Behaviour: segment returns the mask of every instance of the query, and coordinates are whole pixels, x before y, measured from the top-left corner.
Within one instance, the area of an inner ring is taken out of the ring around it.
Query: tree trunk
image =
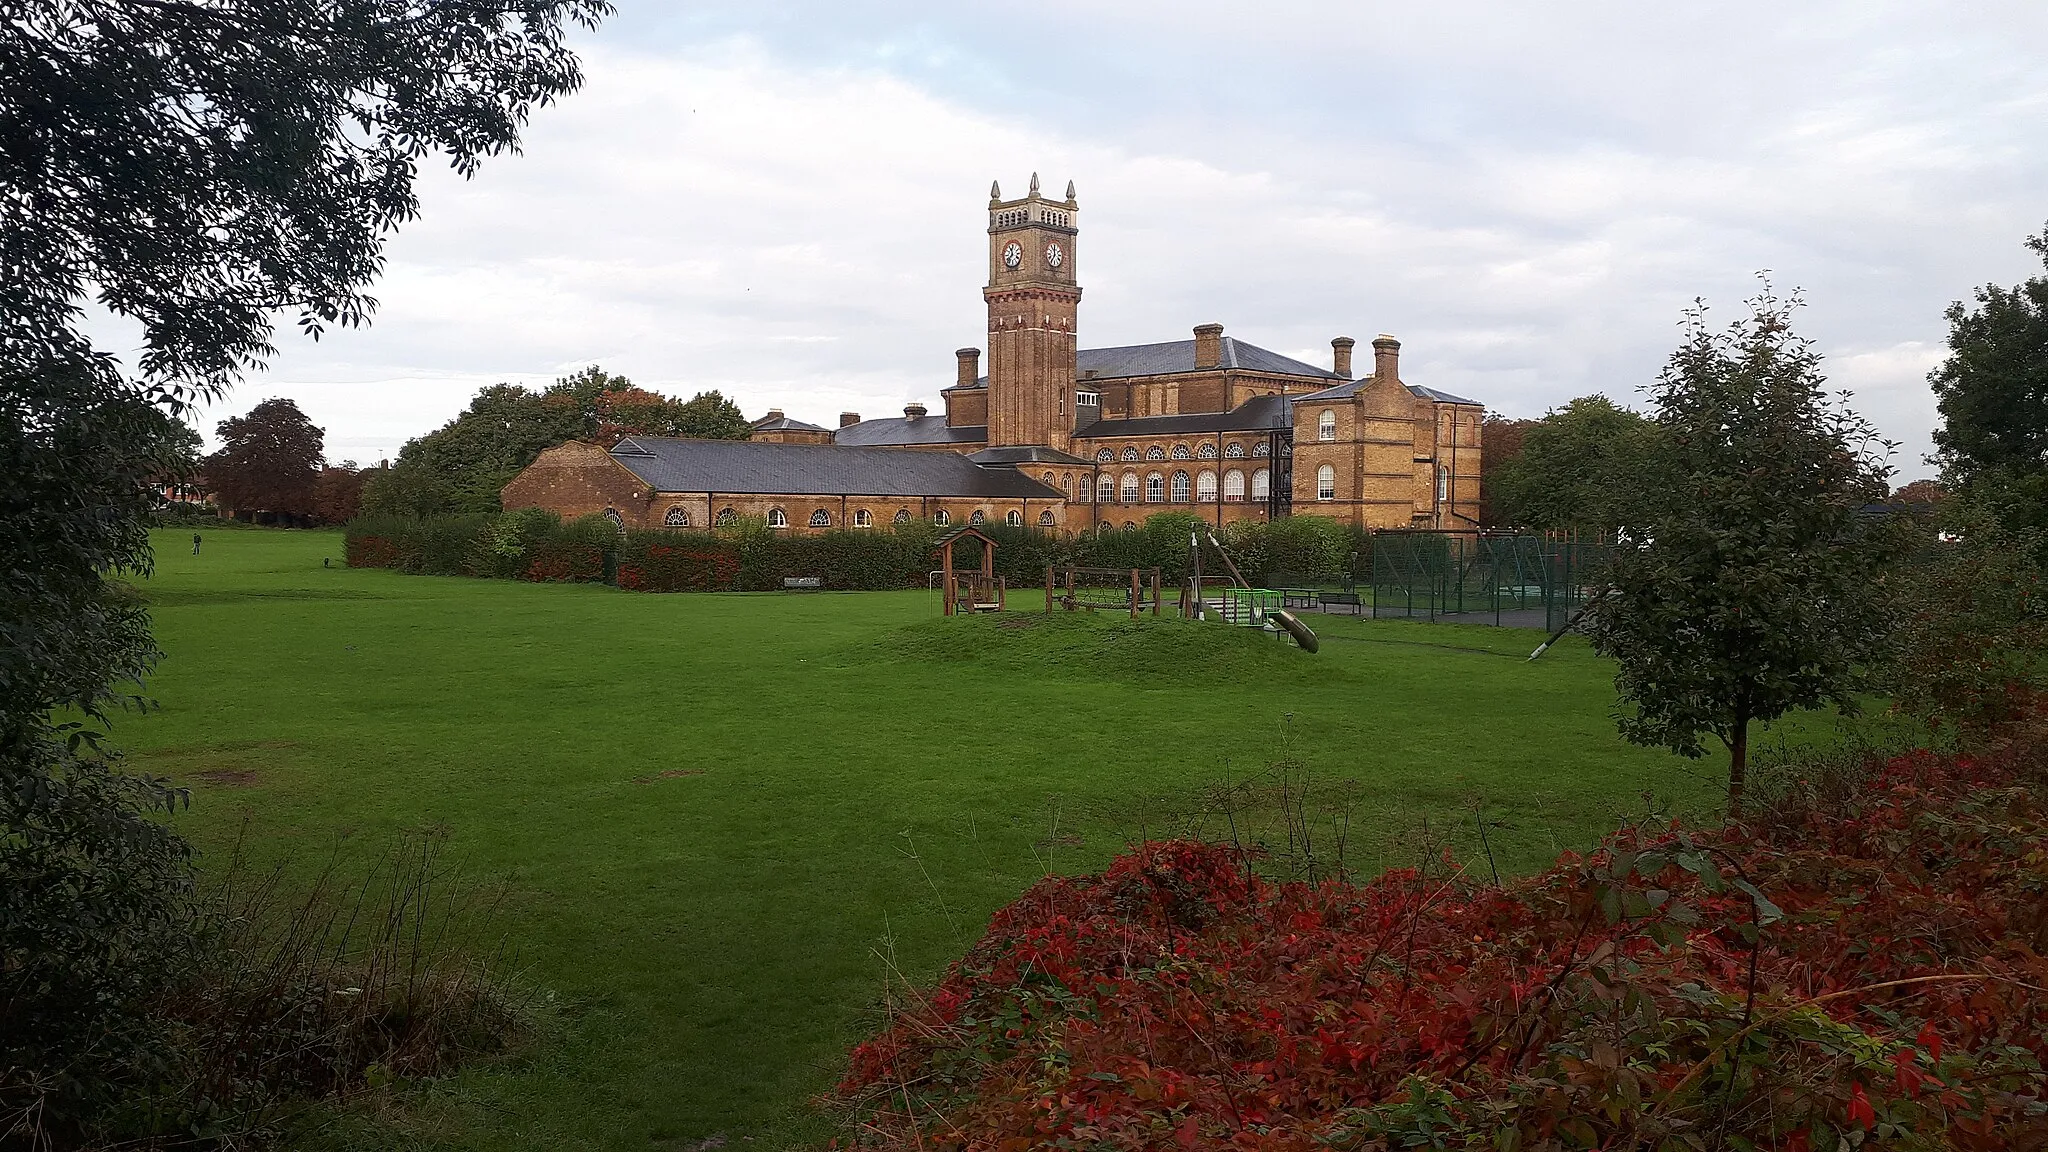
[[[1728,815],[1731,822],[1742,818],[1747,761],[1747,735],[1748,717],[1738,717],[1733,725],[1728,745],[1731,756],[1729,776]]]

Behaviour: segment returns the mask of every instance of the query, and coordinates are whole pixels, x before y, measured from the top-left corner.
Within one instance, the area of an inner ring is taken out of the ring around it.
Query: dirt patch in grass
[[[189,775],[187,779],[229,787],[245,787],[256,783],[259,777],[254,770],[243,768],[221,768],[196,772]]]

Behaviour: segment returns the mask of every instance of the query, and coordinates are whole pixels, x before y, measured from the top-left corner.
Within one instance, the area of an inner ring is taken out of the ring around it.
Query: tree
[[[586,434],[586,421],[581,402],[567,389],[541,394],[517,385],[499,384],[480,390],[466,410],[444,426],[404,445],[394,466],[368,477],[363,497],[363,510],[379,514],[426,515],[498,511],[498,491],[546,448]],[[589,395],[592,428],[600,389]]]
[[[1975,290],[1976,309],[1954,301],[1947,310],[1951,356],[1928,376],[1944,423],[1933,436],[1947,488],[1993,513],[2010,529],[2030,534],[2037,543],[2048,542],[2048,275],[2034,277],[2010,289],[1990,284]],[[2024,243],[2048,264],[2048,226]]]
[[[223,446],[207,458],[204,465],[208,485],[216,494],[222,509],[238,511],[266,511],[293,516],[311,516],[315,507],[315,491],[324,458],[324,431],[314,425],[290,399],[269,399],[258,404],[245,416],[220,421],[216,429]]]
[[[159,1070],[144,1005],[172,972],[187,880],[184,844],[156,818],[179,795],[161,782],[122,775],[97,748],[107,715],[131,697],[156,657],[144,609],[117,577],[149,571],[150,480],[179,462],[167,422],[269,357],[275,313],[291,312],[306,333],[367,322],[385,236],[418,212],[412,181],[419,162],[438,152],[469,175],[484,157],[514,148],[528,114],[581,82],[564,24],[592,24],[610,8],[599,0],[320,3],[311,0],[17,0],[0,21],[0,555],[0,751],[0,1131],[83,1144],[91,1122]],[[85,334],[82,300],[140,323],[143,349],[130,377]]]
[[[1483,451],[1481,473],[1481,525],[1488,528],[1516,526],[1517,522],[1502,505],[1500,498],[1499,477],[1522,452],[1527,430],[1537,422],[1530,420],[1511,419],[1495,413],[1487,413],[1481,428],[1481,440]]]
[[[355,468],[353,461],[344,461],[341,465],[326,467],[321,470],[314,484],[312,516],[319,522],[325,524],[344,524],[359,514],[364,483],[363,474]]]
[[[1825,392],[1818,354],[1791,330],[1796,301],[1779,301],[1765,285],[1746,318],[1717,333],[1708,329],[1703,305],[1687,312],[1686,337],[1651,390],[1662,441],[1637,480],[1642,494],[1628,538],[1613,560],[1610,591],[1593,608],[1591,633],[1596,650],[1617,660],[1621,734],[1629,741],[1699,758],[1709,733],[1729,750],[1729,809],[1741,815],[1750,728],[1791,711],[1831,704],[1849,713],[1885,650],[1888,622],[1879,585],[1885,527],[1863,510],[1887,493],[1884,450],[1870,425]]]
[[[1648,419],[1597,394],[1575,399],[1522,430],[1520,450],[1495,470],[1489,494],[1503,523],[1531,529],[1613,532],[1629,521],[1628,500],[1637,489],[1636,478],[1655,449],[1656,428]]]
[[[748,440],[753,429],[738,405],[716,389],[698,393],[680,405],[673,435],[705,439]]]

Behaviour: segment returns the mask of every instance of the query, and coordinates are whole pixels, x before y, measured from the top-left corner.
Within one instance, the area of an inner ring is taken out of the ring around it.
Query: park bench
[[[821,576],[790,576],[782,578],[782,587],[786,590],[820,590],[824,588],[825,579]]]
[[[1349,607],[1354,615],[1362,615],[1363,607],[1361,598],[1356,592],[1321,592],[1318,599],[1321,606],[1326,612],[1336,607]]]

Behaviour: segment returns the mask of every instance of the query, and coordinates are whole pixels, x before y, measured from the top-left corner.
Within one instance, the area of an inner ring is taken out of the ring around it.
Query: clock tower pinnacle
[[[995,185],[989,206],[990,276],[983,295],[988,309],[988,442],[990,446],[1038,445],[1068,451],[1075,422],[1073,410],[1076,369],[1076,320],[1081,291],[1076,282],[1077,203],[1071,181],[1064,201],[1044,198],[1035,172],[1025,199],[1004,201]]]

